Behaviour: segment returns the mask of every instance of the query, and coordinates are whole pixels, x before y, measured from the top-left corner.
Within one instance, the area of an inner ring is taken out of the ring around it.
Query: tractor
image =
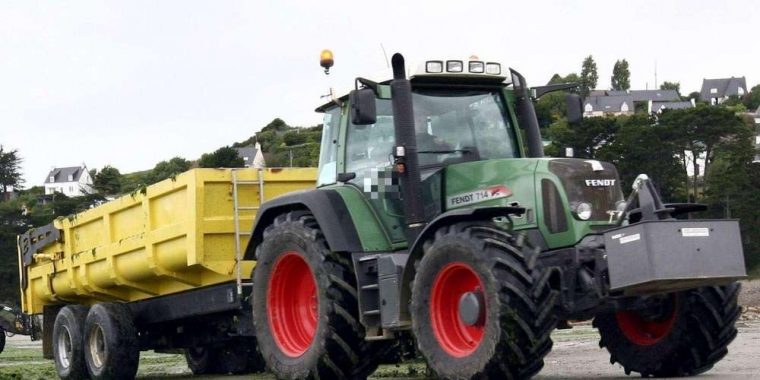
[[[727,354],[727,348],[737,333],[739,279],[746,275],[737,220],[694,220],[690,214],[706,209],[702,204],[664,203],[647,175],[639,175],[626,198],[614,165],[594,160],[545,157],[533,101],[547,92],[569,89],[571,84],[529,88],[523,75],[496,62],[476,58],[423,61],[415,71],[407,69],[403,55],[392,56],[392,78],[357,78],[353,90],[317,108],[324,115],[317,188],[284,195],[260,206],[245,254],[258,262],[252,272],[252,314],[257,343],[266,365],[280,379],[342,379],[367,377],[404,339],[411,339],[435,376],[448,379],[527,379],[538,373],[552,347],[551,332],[556,328],[571,328],[571,321],[592,320],[613,363],[645,376],[691,376],[707,371]],[[576,123],[583,117],[580,96],[568,93],[568,122]],[[322,54],[326,72],[333,63],[332,54]]]

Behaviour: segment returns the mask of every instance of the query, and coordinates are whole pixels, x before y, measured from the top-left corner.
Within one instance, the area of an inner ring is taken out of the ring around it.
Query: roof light
[[[325,74],[329,74],[329,69],[333,66],[334,62],[334,59],[332,51],[328,49],[324,49],[320,54],[320,66],[324,68],[325,70]]]
[[[429,73],[441,73],[443,70],[443,62],[441,61],[427,61],[426,64],[426,72]]]
[[[497,63],[490,62],[486,64],[486,72],[487,74],[496,75],[500,75],[501,73],[501,64]]]
[[[446,71],[449,72],[463,72],[463,62],[461,61],[447,61],[446,64]]]
[[[481,61],[470,61],[469,64],[469,72],[474,73],[484,73],[485,68],[484,67],[484,63]]]

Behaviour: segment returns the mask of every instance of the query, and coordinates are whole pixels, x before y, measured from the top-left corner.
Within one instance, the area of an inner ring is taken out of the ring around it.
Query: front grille
[[[551,233],[560,233],[568,230],[567,215],[563,206],[559,191],[553,182],[547,179],[543,179],[541,184],[542,188],[543,219],[546,226]]]
[[[590,203],[592,207],[591,221],[608,221],[610,217],[610,212],[616,210],[616,204],[623,200],[619,179],[616,169],[612,164],[590,160],[572,159],[557,159],[550,162],[549,168],[552,173],[558,176],[566,193],[571,208],[581,202]]]

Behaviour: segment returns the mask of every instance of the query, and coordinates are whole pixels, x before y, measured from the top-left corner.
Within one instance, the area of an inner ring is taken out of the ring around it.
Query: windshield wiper
[[[419,151],[416,153],[421,154],[447,154],[460,153],[464,153],[466,154],[471,152],[471,150],[469,149],[453,149],[449,150],[431,150]]]

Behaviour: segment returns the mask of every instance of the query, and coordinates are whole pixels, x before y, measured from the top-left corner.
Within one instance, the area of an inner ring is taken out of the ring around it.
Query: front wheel
[[[664,299],[655,309],[643,311],[631,310],[600,314],[595,317],[593,324],[599,331],[601,337],[600,346],[606,347],[610,354],[612,363],[619,362],[627,374],[633,371],[639,373],[643,376],[669,377],[692,376],[707,371],[727,354],[727,347],[737,335],[735,323],[739,315],[738,296],[740,284],[734,283],[726,286],[698,288],[676,294]]]
[[[305,212],[291,212],[276,218],[273,225],[266,228],[263,241],[257,250],[257,263],[253,275],[253,318],[259,349],[268,367],[278,378],[299,379],[351,379],[364,378],[375,370],[380,359],[379,353],[372,344],[364,340],[365,331],[358,319],[358,304],[355,278],[349,258],[343,254],[330,251],[323,235],[313,216]]]
[[[452,379],[490,378],[495,379],[518,379],[531,377],[543,367],[543,359],[553,346],[550,336],[555,324],[552,312],[554,294],[542,276],[542,270],[530,268],[529,259],[533,253],[509,233],[489,224],[458,223],[438,230],[433,238],[424,244],[425,253],[419,264],[413,284],[411,310],[413,317],[412,329],[420,351],[438,377]]]

